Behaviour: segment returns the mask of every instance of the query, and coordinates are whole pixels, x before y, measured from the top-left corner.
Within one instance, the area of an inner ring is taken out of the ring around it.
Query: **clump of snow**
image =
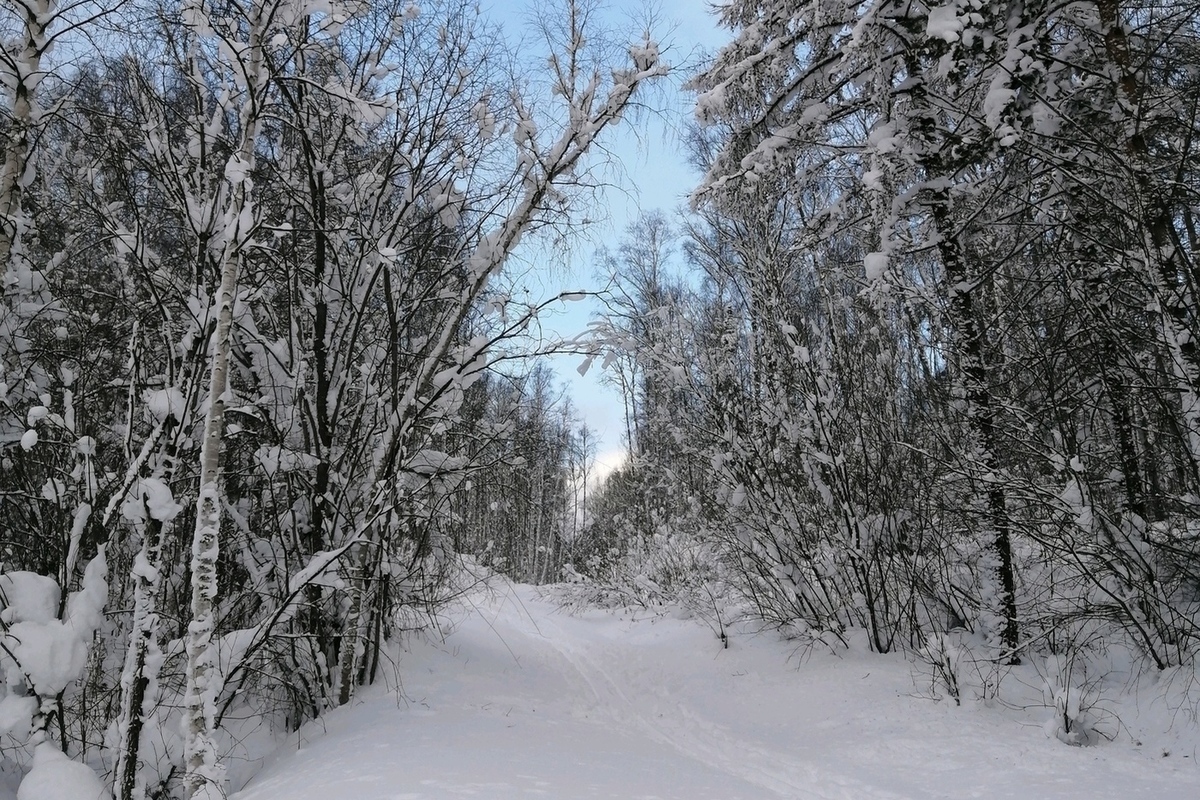
[[[1044,729],[1047,735],[1073,746],[1088,746],[1098,744],[1103,735],[1099,719],[1093,710],[1095,701],[1083,675],[1069,659],[1051,654],[1045,661],[1044,692],[1048,707],[1053,708],[1053,714],[1046,722]]]
[[[964,18],[958,16],[958,10],[955,4],[951,5],[930,9],[928,17],[926,35],[930,38],[936,38],[951,43],[958,41],[964,28]]]
[[[639,70],[644,71],[651,69],[659,62],[660,53],[657,43],[652,41],[647,41],[640,45],[632,46],[629,51],[631,59]]]
[[[86,664],[88,646],[95,631],[103,621],[103,606],[107,596],[106,567],[103,549],[86,567],[82,588],[69,596],[63,620],[56,619],[57,599],[48,617],[51,584],[56,596],[58,588],[53,580],[32,581],[24,578],[25,587],[34,590],[34,598],[22,598],[20,612],[32,611],[33,615],[9,624],[0,639],[0,665],[10,686],[26,683],[41,697],[55,696],[81,675]]]
[[[136,482],[121,506],[121,516],[128,521],[135,523],[145,523],[147,518],[163,522],[170,522],[183,510],[183,506],[177,503],[169,486],[157,478],[143,478]]]
[[[408,471],[421,475],[431,476],[446,472],[450,472],[462,469],[467,464],[467,459],[450,455],[444,452],[433,449],[425,449],[414,454],[405,466]]]
[[[152,418],[157,422],[163,422],[169,415],[173,415],[177,419],[182,419],[185,407],[185,402],[181,392],[174,387],[164,389],[154,390],[147,390],[143,395],[143,399]]]
[[[288,584],[290,594],[297,592],[306,585],[317,585],[341,588],[346,585],[337,572],[339,559],[346,551],[345,546],[335,550],[319,552],[313,555],[306,566],[290,578]]]
[[[103,622],[103,608],[108,595],[106,551],[102,545],[97,555],[88,563],[80,589],[69,596],[64,621],[86,643]]]
[[[52,620],[46,623],[24,622],[11,625],[0,640],[3,646],[0,656],[0,664],[4,669],[8,683],[12,685],[22,683],[22,675],[26,675],[33,691],[43,696],[54,696],[63,690],[84,669],[87,654],[86,645],[79,640],[74,631],[60,621]]]
[[[537,136],[537,126],[533,119],[526,115],[522,115],[519,119],[514,129],[513,136],[514,142],[520,146],[533,146]]]
[[[485,140],[491,139],[495,133],[496,123],[496,118],[489,106],[487,99],[484,98],[479,100],[473,108],[471,114],[474,121],[478,127],[480,137]]]
[[[596,356],[594,355],[588,355],[576,368],[576,372],[582,377],[586,376],[586,375],[591,368]]]
[[[107,800],[112,796],[94,771],[84,764],[71,760],[51,742],[43,742],[37,746],[34,753],[32,767],[21,783],[17,795],[17,800]]]
[[[22,740],[28,736],[32,718],[39,708],[36,698],[30,695],[7,694],[0,702],[0,736],[11,735],[18,740]]]
[[[875,127],[868,136],[868,144],[877,154],[886,154],[896,151],[898,146],[897,129],[895,123],[889,122]]]
[[[41,492],[43,499],[53,503],[58,503],[66,499],[66,488],[65,484],[62,480],[55,478],[49,478],[43,486]]]
[[[54,620],[57,616],[61,595],[57,582],[49,577],[26,571],[14,571],[0,574],[0,623],[7,625],[23,622],[45,623]]]
[[[878,252],[873,252],[866,255],[864,259],[864,264],[867,281],[875,281],[882,277],[888,265],[888,257],[886,253]]]
[[[255,452],[254,457],[266,474],[271,477],[280,472],[290,472],[307,469],[312,469],[316,467],[318,459],[310,454],[288,450],[278,446],[262,446]]]
[[[988,125],[994,130],[1001,124],[1001,119],[1011,103],[1016,99],[1017,91],[1008,85],[1008,77],[1002,74],[994,78],[984,101],[983,108]]]

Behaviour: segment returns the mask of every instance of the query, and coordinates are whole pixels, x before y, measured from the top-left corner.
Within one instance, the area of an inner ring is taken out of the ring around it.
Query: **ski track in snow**
[[[399,656],[400,691],[368,687],[353,704],[311,724],[272,757],[235,800],[416,800],[540,798],[627,798],[631,800],[907,800],[975,798],[1015,800],[1194,799],[1200,796],[1200,770],[1195,763],[1196,734],[1172,739],[1175,758],[1158,758],[1165,739],[1138,749],[1128,739],[1094,748],[1070,748],[1046,736],[1040,727],[1048,711],[955,706],[920,696],[910,664],[900,657],[853,652],[837,657],[818,652],[798,664],[791,646],[770,635],[736,634],[728,651],[702,623],[640,614],[640,618],[593,611],[576,618],[537,598],[533,589],[497,581],[492,590],[479,591],[447,637],[416,637]]]
[[[537,633],[521,632],[536,638],[559,654],[570,667],[583,678],[596,702],[616,725],[641,731],[649,738],[701,763],[713,765],[730,774],[784,797],[818,800],[838,800],[858,798],[876,798],[888,800],[902,796],[865,785],[861,782],[822,774],[815,766],[777,751],[755,746],[735,736],[718,724],[704,720],[682,703],[672,700],[668,683],[658,687],[662,700],[641,690],[634,700],[621,687],[622,682],[634,688],[633,676],[618,674],[589,657],[582,649],[572,646],[573,638],[547,617],[537,622],[543,630]],[[625,651],[622,656],[628,659],[632,655]]]

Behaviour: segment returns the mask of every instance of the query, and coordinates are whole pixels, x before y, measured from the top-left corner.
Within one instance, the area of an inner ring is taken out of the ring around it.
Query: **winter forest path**
[[[769,634],[733,636],[729,650],[701,622],[594,611],[575,618],[537,597],[532,588],[500,583],[472,595],[447,636],[413,640],[399,657],[400,690],[367,689],[355,703],[308,727],[276,756],[235,800],[440,800],[444,798],[639,798],[665,800],[955,798],[1200,798],[1200,772],[1191,753],[1165,758],[1125,740],[1095,748],[1070,748],[1046,737],[1039,724],[1048,712],[959,707],[918,696],[927,690],[904,659],[855,652],[840,658],[818,653],[797,662],[791,647]]]

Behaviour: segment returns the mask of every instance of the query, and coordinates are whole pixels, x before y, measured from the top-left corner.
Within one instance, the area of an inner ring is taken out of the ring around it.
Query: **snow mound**
[[[35,749],[32,767],[21,783],[17,795],[17,800],[110,800],[111,795],[94,771],[84,764],[71,760],[50,742],[44,742]]]

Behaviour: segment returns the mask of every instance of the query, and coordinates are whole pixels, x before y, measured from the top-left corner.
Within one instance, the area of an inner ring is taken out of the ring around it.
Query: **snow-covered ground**
[[[801,653],[772,634],[734,634],[728,649],[699,621],[596,611],[571,617],[526,587],[498,583],[472,596],[447,635],[410,641],[394,669],[402,685],[365,690],[354,704],[310,725],[273,756],[235,800],[406,800],[452,798],[648,798],[688,800],[734,800],[738,798],[1156,798],[1200,798],[1194,706],[1170,708],[1150,692],[1121,705],[1119,737],[1095,747],[1070,747],[1047,735],[1044,724],[1053,712],[1035,703],[1027,707],[931,699],[927,678],[902,656],[880,656],[854,649],[838,656],[816,651]]]

